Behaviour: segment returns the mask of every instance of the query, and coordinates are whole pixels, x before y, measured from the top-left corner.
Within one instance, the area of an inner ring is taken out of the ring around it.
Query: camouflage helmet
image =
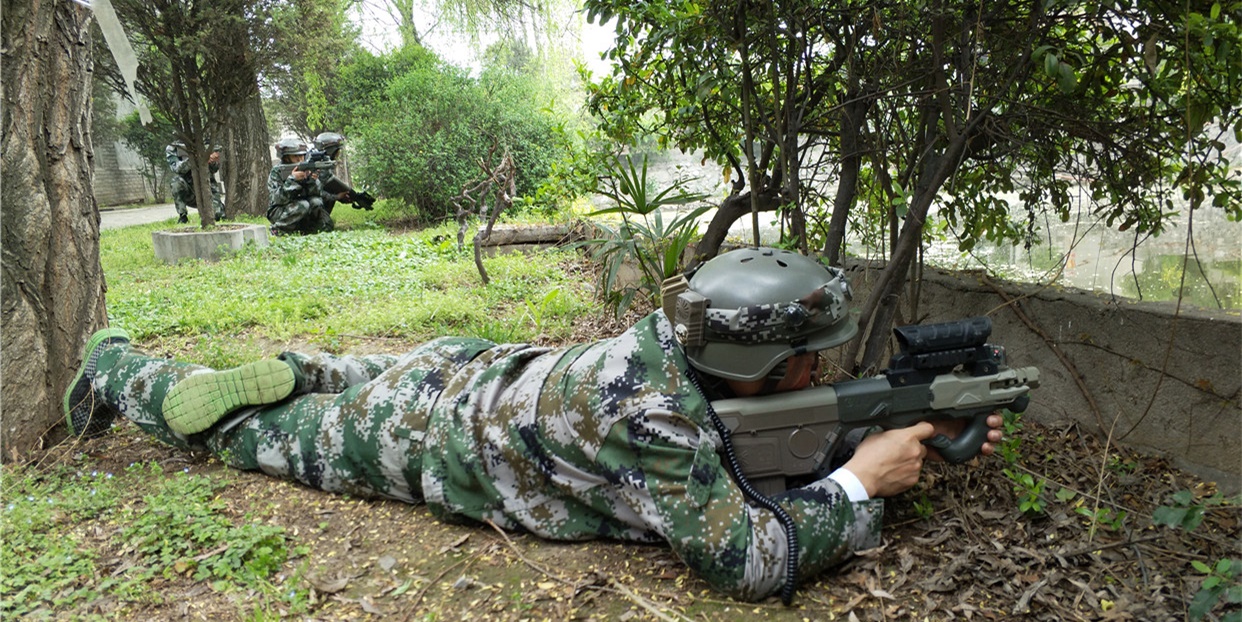
[[[306,145],[295,139],[289,138],[285,138],[277,142],[275,146],[276,153],[278,158],[283,161],[286,156],[295,155],[304,155],[308,152]]]
[[[827,349],[850,340],[857,332],[857,321],[849,310],[850,291],[842,271],[800,254],[775,248],[744,248],[718,255],[688,274],[667,280],[663,288],[664,312],[668,316],[692,366],[705,373],[728,379],[747,381],[763,378],[790,356]]]
[[[323,132],[314,139],[314,145],[315,149],[322,151],[334,158],[344,143],[344,137],[340,134],[333,132]]]

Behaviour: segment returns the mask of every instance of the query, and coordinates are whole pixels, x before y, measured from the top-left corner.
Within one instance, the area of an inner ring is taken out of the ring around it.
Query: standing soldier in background
[[[172,174],[170,186],[178,216],[178,223],[188,223],[188,207],[198,208],[194,189],[191,163],[183,141],[176,141],[166,147],[165,155]],[[209,181],[215,220],[224,219],[224,204],[222,199],[220,186],[215,175],[219,171],[220,154],[218,149],[213,149],[208,161],[210,174]]]

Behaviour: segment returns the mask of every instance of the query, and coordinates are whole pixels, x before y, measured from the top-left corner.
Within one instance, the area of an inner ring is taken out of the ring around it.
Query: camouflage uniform
[[[192,166],[189,158],[180,155],[175,145],[168,145],[166,149],[166,161],[172,173],[170,181],[170,187],[177,213],[181,220],[188,218],[188,207],[197,207],[193,184]],[[219,162],[209,164],[210,175],[209,180],[214,216],[217,220],[224,218],[224,208],[220,186],[215,176],[219,169]]]
[[[322,182],[313,175],[300,182],[294,179],[292,175],[283,175],[279,165],[272,168],[268,178],[269,206],[266,215],[271,224],[272,232],[279,235],[296,233],[309,234],[332,231],[334,224],[324,200],[328,195],[322,191]]]
[[[663,312],[655,312],[616,338],[557,350],[463,338],[440,338],[401,356],[342,357],[285,353],[300,380],[294,396],[280,403],[237,412],[203,433],[184,438],[168,430],[160,410],[165,393],[180,380],[206,368],[140,355],[125,345],[104,347],[94,379],[95,393],[151,434],[176,446],[212,449],[236,467],[290,479],[324,490],[426,504],[439,519],[488,519],[507,529],[526,530],[548,539],[576,541],[604,537],[644,543],[666,542],[687,565],[714,588],[744,599],[760,599],[779,590],[785,578],[787,543],[783,527],[770,511],[750,506],[720,460],[721,441],[706,415],[706,399],[691,381],[688,363]],[[808,577],[837,563],[853,551],[878,545],[882,501],[849,502],[838,483],[827,478],[773,497],[794,520],[800,545],[799,576]]]

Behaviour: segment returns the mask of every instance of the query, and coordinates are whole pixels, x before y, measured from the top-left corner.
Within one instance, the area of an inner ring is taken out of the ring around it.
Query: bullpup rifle
[[[763,495],[777,494],[800,481],[826,476],[843,438],[851,430],[876,426],[885,429],[908,427],[922,421],[959,418],[968,421],[955,439],[940,435],[925,441],[951,463],[965,462],[980,452],[988,431],[986,416],[1000,409],[1023,413],[1029,403],[1029,390],[1039,387],[1039,371],[1036,367],[1009,368],[1003,347],[986,343],[992,328],[989,317],[978,317],[938,324],[894,327],[899,349],[882,375],[764,396],[714,400],[711,405],[728,430],[744,475]]]

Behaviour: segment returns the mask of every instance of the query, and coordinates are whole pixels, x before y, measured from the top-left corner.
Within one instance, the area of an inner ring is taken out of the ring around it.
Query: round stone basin
[[[155,256],[166,263],[175,263],[181,259],[192,258],[211,260],[219,259],[223,254],[239,250],[248,244],[252,244],[258,247],[266,247],[270,245],[268,228],[264,225],[227,223],[216,225],[211,231],[192,226],[156,231],[152,233]]]

